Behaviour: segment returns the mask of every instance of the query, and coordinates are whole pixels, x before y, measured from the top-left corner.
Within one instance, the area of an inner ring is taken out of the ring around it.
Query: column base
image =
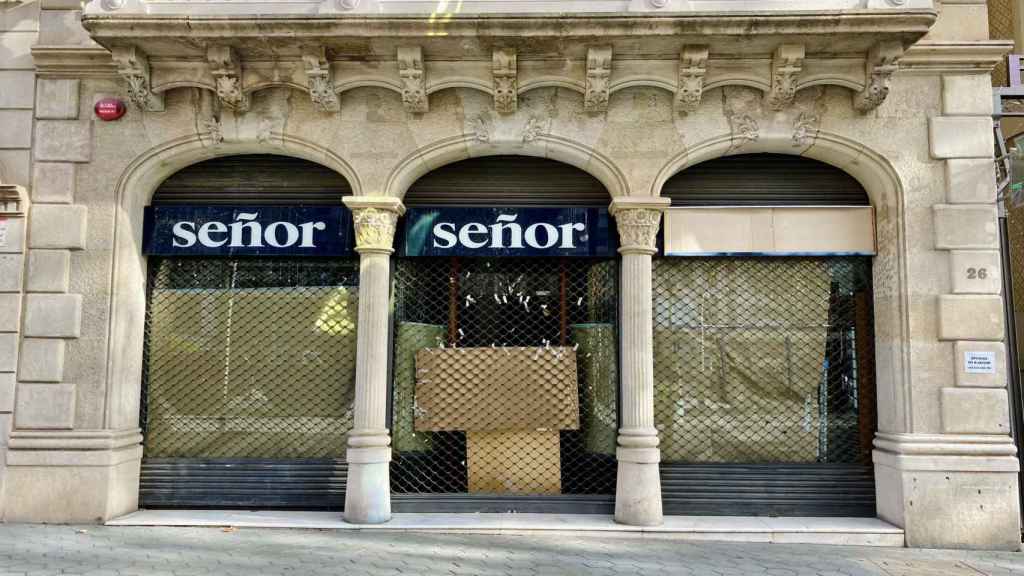
[[[879,433],[876,437],[873,455],[879,518],[904,528],[907,547],[1000,550],[1021,550],[1021,522],[1018,494],[1018,462],[1010,436],[898,434]]]
[[[618,447],[616,453],[618,462],[617,473],[617,483],[615,503],[615,522],[622,524],[636,526],[656,526],[663,524],[663,512],[661,494],[661,482],[659,470],[660,452],[659,448],[628,448]]]
[[[347,454],[348,472],[344,513],[344,520],[349,523],[360,524],[378,524],[388,522],[391,518],[390,481],[389,470],[391,458],[391,447],[372,447],[348,448]]]
[[[66,523],[99,523],[138,510],[140,464],[142,455],[141,436],[137,430],[113,431],[29,431],[12,433],[7,455],[5,502],[2,520],[7,522]]]

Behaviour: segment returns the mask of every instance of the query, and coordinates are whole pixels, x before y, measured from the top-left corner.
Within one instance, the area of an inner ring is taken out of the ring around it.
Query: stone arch
[[[323,147],[289,135],[278,135],[274,145],[252,142],[225,143],[210,147],[197,134],[170,141],[145,151],[132,161],[119,178],[116,187],[117,202],[114,217],[112,280],[109,304],[110,308],[109,335],[107,346],[107,396],[105,426],[112,429],[137,428],[141,389],[142,351],[145,311],[146,258],[142,253],[143,209],[161,183],[170,175],[192,164],[219,157],[243,154],[272,154],[296,157],[323,165],[339,173],[349,181],[354,194],[360,194],[361,186],[356,173],[346,161]]]
[[[519,140],[510,139],[505,141],[494,139],[483,141],[472,135],[461,136],[445,139],[423,147],[408,155],[398,163],[386,180],[384,195],[401,198],[413,183],[428,172],[447,164],[479,156],[512,155],[532,156],[552,159],[574,166],[592,175],[604,184],[611,197],[627,196],[630,188],[624,173],[608,157],[585,145],[553,135],[539,134],[531,137],[524,136]]]
[[[651,185],[650,195],[660,196],[664,183],[675,174],[701,162],[733,154],[764,153],[801,155],[842,169],[856,179],[866,191],[875,210],[877,254],[873,259],[877,407],[879,432],[907,432],[911,431],[911,376],[909,372],[910,343],[908,274],[906,260],[906,222],[904,185],[900,175],[887,158],[863,144],[847,137],[825,131],[818,131],[812,144],[804,147],[794,147],[792,137],[763,135],[757,140],[737,148],[735,138],[728,133],[704,141],[675,156],[664,165]]]

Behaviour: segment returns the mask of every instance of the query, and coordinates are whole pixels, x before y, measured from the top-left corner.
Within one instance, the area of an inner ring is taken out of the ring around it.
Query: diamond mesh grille
[[[989,35],[991,39],[1015,40],[1014,35],[1014,24],[1016,20],[1017,0],[988,0],[987,5],[989,29]],[[995,68],[992,73],[992,86],[1008,86],[1008,77],[1007,62],[1004,58]]]
[[[525,258],[410,258],[396,260],[394,279],[395,306],[392,423],[392,490],[401,493],[614,494],[618,380],[617,335],[617,263],[613,260]]]
[[[141,424],[145,433],[144,450],[148,458],[336,458],[344,456],[347,434],[352,426],[358,298],[358,264],[357,260],[273,259],[150,258]]]
[[[698,463],[868,463],[875,424],[874,370],[869,258],[793,259],[655,259],[653,276],[655,411],[663,462]]]

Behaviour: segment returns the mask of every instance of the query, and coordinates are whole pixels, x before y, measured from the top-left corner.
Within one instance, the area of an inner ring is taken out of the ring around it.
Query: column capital
[[[360,253],[380,253],[389,254],[393,252],[393,241],[398,217],[403,214],[405,209],[400,199],[392,197],[348,196],[343,198],[345,205],[352,211],[355,229],[356,251]]]
[[[640,254],[653,255],[656,251],[656,238],[660,225],[661,213],[670,205],[671,200],[667,198],[649,197],[641,198],[618,198],[614,199],[609,209],[611,214],[615,217],[620,238],[620,247],[619,252],[623,254]]]

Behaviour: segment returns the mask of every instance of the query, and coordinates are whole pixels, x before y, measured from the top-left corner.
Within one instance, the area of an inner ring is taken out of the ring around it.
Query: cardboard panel
[[[467,432],[468,492],[551,494],[559,494],[561,490],[560,451],[560,435],[558,431],[528,431],[524,432]]]
[[[422,349],[415,354],[417,368],[415,429],[419,431],[516,431],[578,429],[579,415],[576,352],[570,347],[509,347],[505,348],[482,348]]]
[[[671,208],[665,214],[665,254],[669,256],[699,256],[728,254],[795,255],[857,254],[872,255],[876,253],[874,218],[873,208],[867,206],[847,207],[739,207]]]

